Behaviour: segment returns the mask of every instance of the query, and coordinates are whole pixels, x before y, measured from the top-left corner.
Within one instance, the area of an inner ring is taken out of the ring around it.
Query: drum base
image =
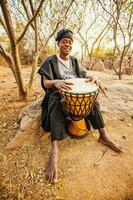
[[[78,121],[76,121],[72,120],[71,122],[69,122],[67,129],[68,133],[71,137],[79,139],[84,138],[87,134],[88,136],[88,129],[87,129],[85,120],[84,118]]]

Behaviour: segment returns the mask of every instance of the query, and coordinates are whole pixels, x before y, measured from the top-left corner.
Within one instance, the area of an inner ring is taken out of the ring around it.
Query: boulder
[[[40,123],[41,110],[41,106],[42,98],[32,103],[28,106],[23,109],[19,115],[19,119],[20,125],[18,131],[16,135],[7,145],[6,149],[11,149],[23,146],[24,145],[29,145],[37,143],[42,136],[43,136],[45,132],[42,129]]]
[[[108,59],[104,61],[104,65],[106,69],[113,69],[112,62],[112,61]]]
[[[133,67],[133,54],[130,59],[130,67]]]
[[[127,56],[126,55],[123,59],[123,66],[124,68],[128,68],[129,66],[129,60]]]
[[[124,67],[122,71],[123,74],[132,75],[133,75],[133,67]]]
[[[83,65],[86,69],[90,69],[90,58],[88,57],[84,59],[82,63]]]
[[[101,61],[97,62],[93,65],[93,70],[98,71],[104,71],[105,69],[104,63]]]

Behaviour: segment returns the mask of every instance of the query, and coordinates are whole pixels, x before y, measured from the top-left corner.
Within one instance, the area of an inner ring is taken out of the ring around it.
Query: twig
[[[107,147],[102,153],[102,154],[99,160],[92,165],[96,166],[100,164],[102,159],[107,151]]]

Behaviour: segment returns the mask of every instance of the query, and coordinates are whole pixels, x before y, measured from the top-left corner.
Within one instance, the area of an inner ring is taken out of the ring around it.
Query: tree
[[[113,22],[113,26],[109,24],[113,32],[113,37],[112,37],[114,42],[113,55],[113,63],[112,61],[114,71],[115,71],[119,78],[120,79],[122,79],[122,72],[123,62],[124,56],[126,56],[130,48],[133,41],[133,1],[123,0],[120,1],[110,0],[110,4],[106,5],[104,1],[98,0],[98,1],[101,6],[103,10],[108,16],[112,18]],[[114,65],[114,62],[115,56],[117,53],[120,57],[120,61],[118,70]],[[119,41],[121,40],[122,45],[119,45]],[[112,10],[115,13],[113,14],[112,15]]]
[[[9,55],[3,48],[1,44],[0,47],[0,51],[1,55],[8,59],[14,76],[19,89],[19,94],[21,98],[25,98],[27,96],[27,92],[25,87],[24,84],[21,71],[20,57],[18,49],[19,42],[21,41],[25,34],[29,26],[33,21],[39,12],[45,0],[41,0],[37,10],[31,19],[29,20],[20,36],[17,39],[14,26],[10,10],[8,1],[6,0],[4,0],[0,2],[1,7],[3,14],[4,22],[2,18],[1,20],[8,35],[10,41],[11,49],[11,55]]]
[[[0,18],[0,23],[4,29],[9,39],[11,48],[11,53],[7,52],[0,43],[0,54],[6,59],[10,66],[14,76],[19,89],[19,95],[22,99],[26,98],[28,93],[32,86],[38,63],[39,54],[47,47],[49,41],[55,33],[59,26],[63,21],[63,20],[67,18],[68,13],[71,6],[75,0],[70,0],[65,3],[65,7],[61,7],[62,9],[61,10],[63,14],[61,20],[58,12],[56,17],[56,11],[58,3],[62,6],[62,3],[58,1],[49,0],[40,0],[33,2],[33,0],[27,0],[29,1],[22,0],[20,2],[5,0],[0,2],[1,9],[3,14]],[[32,35],[35,48],[34,53],[34,61],[28,86],[26,87],[22,76],[20,58],[19,45],[29,30],[32,33],[28,35],[31,39],[31,35]],[[22,28],[22,32],[16,33],[17,16],[19,16],[19,20],[21,20]],[[53,9],[49,13],[48,7]],[[11,10],[11,7],[14,7],[14,9]],[[15,8],[15,13],[13,12]],[[19,15],[16,15],[16,11],[17,13]],[[45,5],[42,4],[45,2]],[[54,24],[51,22],[55,22]]]

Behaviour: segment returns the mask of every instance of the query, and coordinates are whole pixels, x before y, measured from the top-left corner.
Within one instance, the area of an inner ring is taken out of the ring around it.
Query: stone
[[[104,61],[104,65],[106,69],[113,69],[113,66],[111,60],[108,59]]]
[[[127,126],[131,127],[133,125],[131,123],[127,123]]]
[[[0,77],[7,77],[8,76],[6,72],[0,70]]]
[[[5,121],[2,126],[4,129],[7,125],[7,123]]]
[[[131,67],[124,67],[122,71],[124,73],[122,74],[133,75],[133,68]]]
[[[90,58],[88,57],[84,59],[82,63],[83,65],[86,69],[90,69]]]
[[[41,106],[42,98],[40,98],[40,99],[32,103],[24,108],[19,115],[19,119],[20,125],[18,131],[16,135],[7,145],[6,149],[12,149],[23,146],[24,145],[29,145],[37,143],[42,136],[44,135],[44,131],[41,129],[40,122],[41,110]],[[16,124],[15,122],[14,124]]]
[[[97,62],[93,65],[93,70],[100,71],[104,71],[105,69],[104,63],[101,61]]]
[[[133,54],[130,59],[130,67],[133,67]]]

